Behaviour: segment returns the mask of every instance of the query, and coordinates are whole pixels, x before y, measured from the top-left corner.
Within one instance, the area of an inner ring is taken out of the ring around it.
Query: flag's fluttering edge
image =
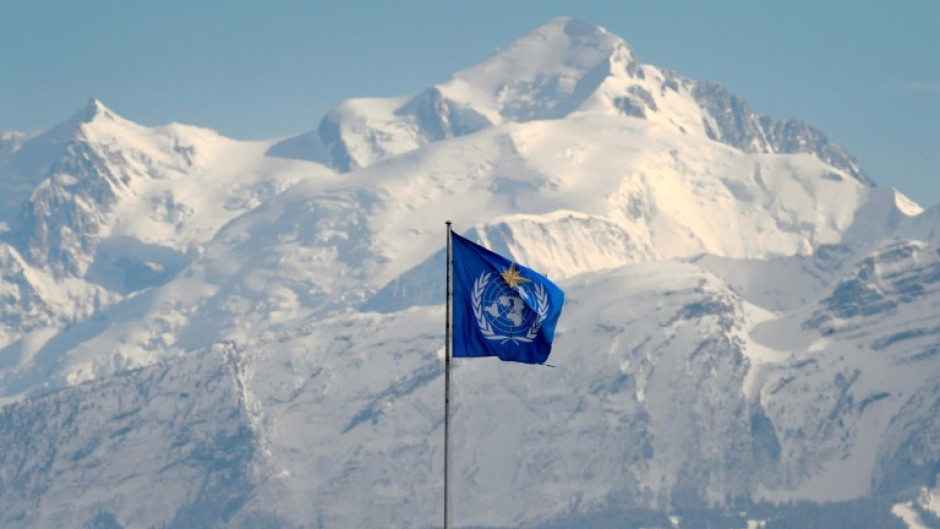
[[[452,234],[453,284],[453,357],[498,356],[501,360],[538,364],[545,363],[550,353],[556,325],[561,313],[564,297],[563,291],[544,276],[468,240],[456,234]]]

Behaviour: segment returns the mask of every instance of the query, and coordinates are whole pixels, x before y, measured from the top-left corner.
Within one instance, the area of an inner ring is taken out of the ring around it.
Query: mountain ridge
[[[309,141],[318,141],[329,154],[321,159],[341,172],[365,167],[384,157],[397,155],[436,141],[474,132],[505,122],[560,118],[578,112],[624,115],[668,124],[685,133],[698,133],[747,152],[810,153],[867,185],[874,184],[850,154],[832,143],[820,131],[797,118],[778,122],[750,110],[742,98],[734,96],[718,83],[694,81],[640,62],[625,41],[601,28],[569,17],[551,20],[472,67],[460,71],[448,81],[408,98],[348,100],[324,117],[316,131],[303,136]],[[504,100],[520,104],[506,107]]]

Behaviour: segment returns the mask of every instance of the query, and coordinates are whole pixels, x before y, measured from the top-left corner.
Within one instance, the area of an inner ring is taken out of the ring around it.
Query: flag
[[[453,357],[498,356],[501,360],[537,364],[545,363],[550,353],[556,325],[561,313],[564,297],[563,291],[544,276],[468,240],[452,232],[453,292]]]

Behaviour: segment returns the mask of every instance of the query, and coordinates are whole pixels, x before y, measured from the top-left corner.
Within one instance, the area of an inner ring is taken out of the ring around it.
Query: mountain
[[[622,39],[597,26],[566,18],[550,21],[447,81],[411,97],[344,101],[305,135],[246,143],[187,125],[141,127],[94,100],[71,119],[45,132],[0,136],[0,297],[0,525],[7,527],[428,527],[439,523],[442,498],[444,220],[494,250],[548,274],[568,293],[550,370],[481,360],[454,363],[454,520],[458,526],[738,527],[792,523],[813,508],[833,517],[863,510],[870,525],[931,523],[940,457],[936,449],[938,298],[940,256],[935,229],[939,208],[924,210],[896,190],[876,187],[850,155],[802,120],[773,121],[715,82],[698,82],[641,62]]]
[[[342,173],[440,141],[504,124],[559,119],[582,113],[637,117],[691,135],[703,135],[749,153],[809,153],[867,185],[872,183],[849,154],[829,142],[822,133],[798,118],[781,123],[752,111],[742,98],[734,96],[718,83],[692,81],[667,70],[641,63],[624,40],[599,27],[574,19],[560,18],[548,22],[477,65],[459,72],[447,82],[410,97],[391,99],[355,99],[346,101],[322,120],[315,134],[305,135],[321,158]]]

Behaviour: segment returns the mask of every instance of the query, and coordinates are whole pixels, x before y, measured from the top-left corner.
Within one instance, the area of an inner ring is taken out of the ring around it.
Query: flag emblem
[[[501,277],[493,277],[493,273],[483,272],[474,282],[472,301],[474,315],[483,337],[488,340],[494,340],[530,343],[537,337],[541,325],[547,316],[550,304],[547,292],[543,285],[536,283],[532,287],[530,280],[517,276],[507,279],[505,270]],[[515,274],[515,263],[511,263],[511,270]]]

